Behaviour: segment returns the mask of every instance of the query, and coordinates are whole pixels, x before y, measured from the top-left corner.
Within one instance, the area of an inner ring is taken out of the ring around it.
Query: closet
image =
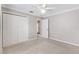
[[[24,17],[19,15],[7,13],[3,13],[3,47],[5,47],[13,45],[18,43],[23,42],[27,40],[28,40],[28,17]]]

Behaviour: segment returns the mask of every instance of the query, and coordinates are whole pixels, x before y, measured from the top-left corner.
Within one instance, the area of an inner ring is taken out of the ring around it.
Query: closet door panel
[[[27,17],[22,17],[14,15],[4,14],[3,15],[3,47],[6,47],[11,45],[16,44],[20,42],[26,41],[28,38],[28,21]]]

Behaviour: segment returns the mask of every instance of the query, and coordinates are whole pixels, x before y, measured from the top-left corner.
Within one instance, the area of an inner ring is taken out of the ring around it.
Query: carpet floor
[[[41,39],[34,40],[28,41],[18,44],[4,48],[3,49],[3,53],[6,54],[78,54],[79,52],[79,47],[71,45],[64,43],[59,42],[54,40],[41,38]]]

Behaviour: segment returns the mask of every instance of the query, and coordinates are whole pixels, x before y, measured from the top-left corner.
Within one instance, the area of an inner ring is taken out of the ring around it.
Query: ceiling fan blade
[[[55,9],[55,7],[51,8],[44,8],[47,9]]]
[[[39,9],[44,9],[41,7],[37,6],[33,6],[34,8]]]
[[[45,7],[47,8],[41,7],[37,7],[35,8],[42,9],[55,9],[55,7],[51,8]]]
[[[49,10],[55,9],[55,7],[48,7],[36,6],[32,6],[34,7],[40,10],[40,9],[44,9]]]

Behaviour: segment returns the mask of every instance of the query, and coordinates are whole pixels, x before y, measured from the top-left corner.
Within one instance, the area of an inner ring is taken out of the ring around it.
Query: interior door
[[[42,20],[41,21],[41,29],[40,27],[41,30],[40,35],[45,38],[48,38],[48,19],[44,19]]]

